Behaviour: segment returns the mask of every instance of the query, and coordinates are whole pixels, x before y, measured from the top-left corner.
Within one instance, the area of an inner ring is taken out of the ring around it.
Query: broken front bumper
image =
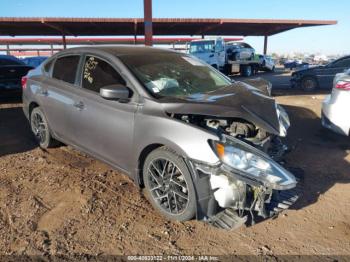
[[[296,175],[298,182],[295,188],[287,190],[272,190],[262,193],[258,201],[251,196],[247,196],[249,201],[243,210],[238,210],[233,207],[224,208],[220,207],[214,195],[215,191],[211,188],[210,178],[212,174],[216,174],[230,172],[225,165],[220,165],[213,167],[209,167],[204,164],[197,163],[189,160],[188,165],[191,170],[197,198],[197,219],[207,222],[216,227],[228,230],[238,228],[244,224],[249,226],[268,218],[274,217],[284,210],[287,209],[297,201],[301,194],[302,185],[301,180],[303,173],[296,169],[290,169]],[[251,180],[252,181],[243,181],[248,185],[254,187],[261,187],[262,185],[255,181]],[[226,175],[229,176],[235,176],[234,172]],[[252,195],[256,195],[254,191]],[[236,179],[242,179],[240,177]]]

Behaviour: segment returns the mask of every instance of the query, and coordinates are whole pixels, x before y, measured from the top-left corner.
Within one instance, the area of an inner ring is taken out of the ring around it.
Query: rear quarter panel
[[[22,95],[23,106],[23,110],[25,114],[25,115],[29,120],[29,108],[31,103],[35,103],[39,105],[40,106],[42,102],[40,96],[38,96],[38,93],[44,83],[46,77],[42,74],[41,69],[39,66],[38,68],[30,71],[27,75],[28,78],[26,86],[23,90]]]

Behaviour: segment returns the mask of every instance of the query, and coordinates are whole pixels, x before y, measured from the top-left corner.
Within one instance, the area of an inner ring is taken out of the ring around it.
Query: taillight
[[[22,90],[23,89],[27,88],[26,87],[28,77],[27,76],[23,76],[21,79]]]
[[[344,81],[338,81],[335,86],[336,89],[346,90],[350,90],[350,82]]]

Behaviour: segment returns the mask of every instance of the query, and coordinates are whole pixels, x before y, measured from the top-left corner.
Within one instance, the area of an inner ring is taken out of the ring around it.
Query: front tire
[[[146,159],[143,168],[143,179],[145,187],[146,195],[153,207],[170,220],[185,221],[192,219],[194,217],[196,210],[196,197],[191,175],[185,162],[182,158],[166,147],[161,147],[151,152]]]
[[[58,143],[52,136],[49,128],[48,123],[40,107],[35,107],[37,108],[34,108],[30,115],[30,123],[31,129],[34,135],[36,140],[41,148],[45,149],[56,146]]]
[[[305,91],[309,92],[313,91],[318,88],[318,84],[317,80],[313,77],[304,77],[301,81],[301,88]]]

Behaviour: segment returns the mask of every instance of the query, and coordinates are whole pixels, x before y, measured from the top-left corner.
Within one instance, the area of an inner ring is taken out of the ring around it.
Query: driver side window
[[[216,46],[216,50],[217,52],[221,52],[225,50],[224,49],[223,43],[220,39],[218,42],[217,40]]]
[[[83,68],[83,72],[82,87],[91,91],[99,93],[101,88],[109,85],[113,85],[117,84],[126,85],[126,83],[119,73],[109,64],[103,60],[93,56],[87,56],[84,63]]]

